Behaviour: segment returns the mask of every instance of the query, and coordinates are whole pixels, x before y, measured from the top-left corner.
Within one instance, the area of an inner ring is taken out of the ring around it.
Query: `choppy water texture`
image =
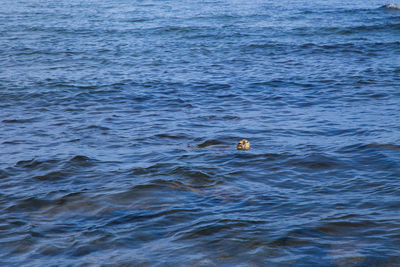
[[[378,1],[241,1],[215,0],[139,1],[117,0],[70,1],[4,0],[0,6],[0,266],[100,265],[237,266],[313,265],[333,266],[400,265],[400,11],[396,5]],[[243,138],[249,139],[252,147],[250,151],[236,151],[236,142]]]

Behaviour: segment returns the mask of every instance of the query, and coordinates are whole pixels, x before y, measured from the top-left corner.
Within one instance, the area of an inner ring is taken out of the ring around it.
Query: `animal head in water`
[[[248,140],[244,139],[242,139],[242,141],[241,139],[237,145],[237,149],[250,149],[250,144]]]

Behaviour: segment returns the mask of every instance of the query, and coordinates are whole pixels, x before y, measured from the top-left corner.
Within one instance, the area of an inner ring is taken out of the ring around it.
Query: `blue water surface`
[[[127,0],[107,1],[3,0],[0,10],[0,266],[360,266],[400,266],[400,4],[374,0],[295,1],[179,0]],[[236,143],[243,138],[250,140],[251,150],[236,150]]]

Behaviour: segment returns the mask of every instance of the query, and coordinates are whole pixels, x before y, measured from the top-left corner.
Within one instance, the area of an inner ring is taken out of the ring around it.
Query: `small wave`
[[[38,175],[33,177],[34,180],[45,181],[57,181],[62,180],[67,177],[67,173],[60,171],[52,171],[42,175]]]
[[[25,160],[19,161],[16,163],[16,167],[22,168],[26,171],[27,170],[46,170],[57,167],[58,163],[59,165],[59,160],[54,159],[44,160],[34,159],[30,159],[32,160]]]
[[[170,174],[175,175],[183,176],[187,178],[196,179],[197,179],[200,181],[213,178],[211,177],[213,176],[206,173],[203,171],[193,169],[181,166],[179,166],[171,170]]]
[[[59,166],[62,162],[61,160],[55,159],[42,160],[38,159],[32,159],[30,160],[22,160],[17,162],[15,166],[27,170],[48,170],[59,167]],[[90,158],[82,155],[77,155],[65,161],[64,162],[67,167],[83,167],[92,166],[95,162],[96,160]]]
[[[95,165],[96,161],[97,160],[81,155],[77,155],[72,158],[66,163],[66,167],[70,168],[79,167],[87,167]]]
[[[400,5],[397,5],[392,3],[390,4],[386,4],[382,6],[382,8],[394,10],[400,10]]]
[[[90,158],[82,155],[76,155],[78,156],[74,156],[73,159],[72,157],[70,161],[73,162],[86,162],[91,160]]]
[[[306,168],[312,170],[325,170],[338,168],[342,168],[344,167],[344,163],[334,158],[331,158],[324,155],[318,154],[312,154],[305,157],[300,158],[290,159],[288,162],[289,165],[296,167],[301,167]]]

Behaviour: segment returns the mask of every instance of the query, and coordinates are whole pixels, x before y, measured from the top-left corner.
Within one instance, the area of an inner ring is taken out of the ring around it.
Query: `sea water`
[[[3,0],[0,9],[0,262],[3,266],[279,266],[363,266],[400,265],[400,11],[396,2],[372,1],[314,0],[310,1],[166,0],[69,1]],[[244,137],[251,142],[250,151],[236,150],[236,143]]]

